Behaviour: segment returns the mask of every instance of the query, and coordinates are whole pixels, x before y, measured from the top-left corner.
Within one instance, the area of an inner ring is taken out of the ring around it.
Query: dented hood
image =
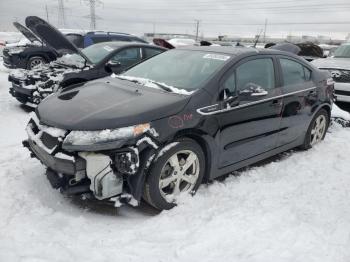
[[[44,42],[49,46],[56,50],[57,52],[62,54],[71,53],[75,53],[81,55],[87,62],[91,63],[91,61],[71,42],[58,30],[54,27],[44,20],[36,16],[28,16],[25,21],[27,27],[37,35]]]
[[[41,42],[41,40],[36,36],[27,28],[21,24],[17,22],[14,22],[13,24],[19,32],[21,32],[30,42],[34,42],[36,41]]]
[[[108,77],[102,79],[91,81],[82,86],[71,89],[67,89],[62,92],[52,95],[43,100],[37,108],[37,113],[41,122],[47,125],[68,130],[85,130],[89,131],[119,128],[149,122],[176,114],[186,105],[191,97],[167,92],[139,85],[126,80]]]

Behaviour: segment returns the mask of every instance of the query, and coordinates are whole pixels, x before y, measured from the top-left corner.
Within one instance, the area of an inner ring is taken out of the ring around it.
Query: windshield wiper
[[[162,89],[168,92],[173,92],[173,90],[165,85],[157,82],[153,80],[149,79],[146,80],[151,83],[156,85]],[[145,86],[146,86],[148,85],[143,82],[139,80],[135,79],[131,79],[115,76],[120,79],[125,80],[138,84]]]
[[[171,91],[173,90],[168,87],[164,85],[159,83],[152,80],[148,80],[152,83],[155,84],[159,87],[168,92],[173,92]]]

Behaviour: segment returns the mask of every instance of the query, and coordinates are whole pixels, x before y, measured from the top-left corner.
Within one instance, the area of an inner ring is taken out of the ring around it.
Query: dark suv
[[[157,209],[169,209],[175,205],[180,193],[194,193],[202,182],[210,180],[294,147],[309,148],[324,139],[329,124],[333,95],[333,82],[327,72],[323,72],[298,56],[279,51],[232,47],[186,47],[167,51],[133,67],[121,75],[87,82],[84,86],[67,89],[46,98],[38,107],[27,127],[28,139],[23,143],[47,168],[47,177],[53,186],[68,194],[83,194],[101,200],[115,201],[117,206],[123,203],[138,204],[142,197]]]
[[[15,21],[14,25],[31,43],[25,46],[5,47],[3,51],[3,62],[5,67],[10,68],[32,69],[40,64],[47,63],[55,60],[62,55],[49,46],[43,44],[42,39],[35,34],[30,30],[19,23]],[[147,43],[147,42],[140,38],[129,34],[109,32],[99,31],[94,32],[66,32],[65,34],[67,38],[79,48],[85,48],[95,43],[115,41]]]

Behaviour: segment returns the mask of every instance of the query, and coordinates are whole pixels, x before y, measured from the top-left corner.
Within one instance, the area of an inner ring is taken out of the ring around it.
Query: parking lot
[[[145,206],[134,208],[126,206],[117,209],[94,203],[86,203],[65,197],[50,187],[46,178],[44,166],[35,159],[30,158],[28,151],[22,147],[21,142],[26,136],[24,127],[28,119],[28,114],[8,93],[7,71],[1,65],[0,72],[0,172],[0,261],[191,261],[195,260],[206,261],[350,261],[350,213],[349,209],[350,165],[348,158],[350,154],[350,147],[346,146],[350,139],[350,130],[336,125],[331,127],[324,141],[309,151],[297,151],[287,152],[271,162],[243,170],[221,181],[202,186],[194,197],[184,197],[176,208],[159,214],[149,207]]]

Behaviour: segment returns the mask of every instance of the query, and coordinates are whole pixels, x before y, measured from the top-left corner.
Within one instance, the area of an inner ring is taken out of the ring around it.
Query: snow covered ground
[[[182,199],[181,204],[172,210],[157,214],[147,207],[136,208],[124,207],[116,210],[112,207],[103,206],[92,203],[85,204],[70,198],[66,198],[52,189],[44,176],[44,167],[36,160],[29,157],[28,151],[21,146],[21,141],[25,136],[24,128],[28,115],[8,93],[7,75],[1,64],[0,72],[0,261],[9,262],[26,261],[184,261],[223,261],[324,262],[350,262],[350,129],[332,126],[324,142],[307,152],[300,151],[285,153],[275,161],[240,172],[238,176],[231,176],[222,182],[216,182],[208,186],[202,186],[196,196]]]

